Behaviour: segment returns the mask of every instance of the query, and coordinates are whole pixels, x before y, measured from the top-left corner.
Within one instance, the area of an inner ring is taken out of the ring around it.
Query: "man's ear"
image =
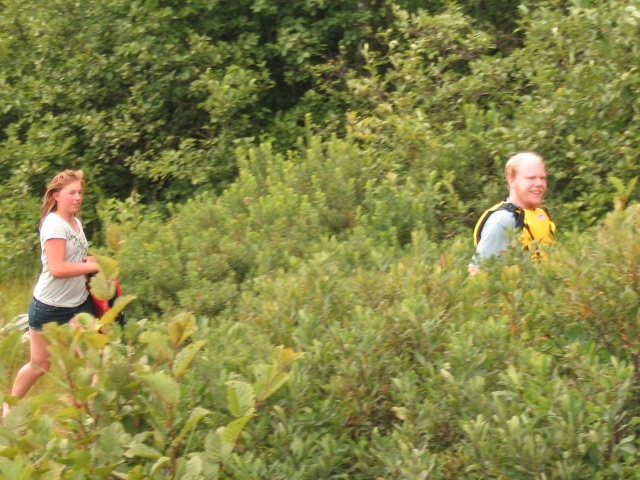
[[[506,181],[509,188],[511,188],[511,186],[515,178],[515,176],[510,176],[506,178]]]

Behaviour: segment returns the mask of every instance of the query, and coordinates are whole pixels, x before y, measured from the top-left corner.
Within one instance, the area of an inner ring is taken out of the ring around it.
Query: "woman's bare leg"
[[[11,391],[11,396],[19,398],[23,398],[28,392],[40,376],[50,369],[50,361],[49,363],[50,354],[47,349],[49,344],[43,335],[42,332],[30,329],[29,335],[30,341],[30,361],[19,370]],[[9,407],[7,403],[3,403],[3,418],[9,413]]]

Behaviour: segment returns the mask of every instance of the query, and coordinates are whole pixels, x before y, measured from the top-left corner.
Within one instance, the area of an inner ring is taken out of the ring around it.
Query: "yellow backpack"
[[[539,246],[547,246],[555,241],[555,236],[556,226],[551,218],[547,209],[543,207],[539,207],[534,210],[524,209],[507,202],[502,201],[484,212],[476,224],[473,232],[474,244],[477,247],[481,237],[482,229],[490,215],[496,211],[501,210],[506,210],[512,212],[516,219],[516,228],[523,229],[519,239],[524,248],[536,252]]]

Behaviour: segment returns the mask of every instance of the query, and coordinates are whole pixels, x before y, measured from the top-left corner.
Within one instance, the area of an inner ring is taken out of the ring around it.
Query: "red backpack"
[[[121,288],[118,280],[114,277],[113,281],[115,285],[115,294],[108,300],[101,300],[96,298],[90,293],[91,300],[92,302],[95,315],[96,318],[100,318],[113,306],[115,301],[121,294]],[[121,312],[117,315],[116,320],[123,329],[126,321],[123,312]]]

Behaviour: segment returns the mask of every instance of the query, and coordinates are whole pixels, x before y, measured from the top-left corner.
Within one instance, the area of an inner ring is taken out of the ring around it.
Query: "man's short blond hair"
[[[521,152],[516,154],[509,158],[505,166],[505,176],[507,180],[514,178],[517,174],[518,168],[522,163],[524,161],[532,158],[539,160],[544,166],[544,161],[542,157],[538,154],[533,152]]]

